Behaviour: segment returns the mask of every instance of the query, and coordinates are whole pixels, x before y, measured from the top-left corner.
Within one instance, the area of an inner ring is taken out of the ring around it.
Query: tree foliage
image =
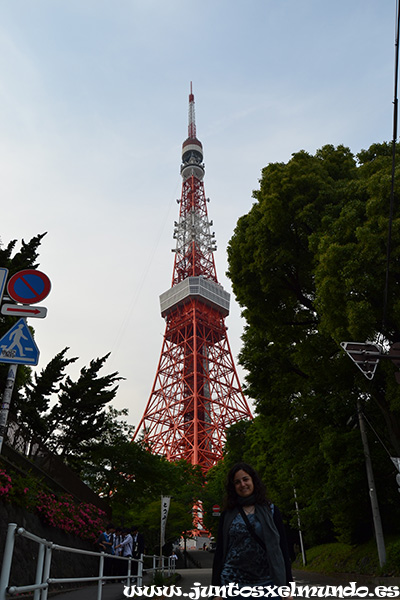
[[[400,389],[394,378],[395,366],[389,361],[381,360],[372,383],[367,380],[340,348],[340,341],[379,342],[386,348],[400,339],[400,214],[396,209],[393,218],[387,318],[383,323],[383,304],[386,268],[391,170],[391,147],[387,144],[376,144],[355,156],[344,146],[326,146],[311,155],[303,151],[294,154],[288,163],[271,164],[263,169],[259,189],[253,193],[255,202],[249,213],[240,218],[228,248],[229,274],[235,295],[242,308],[246,323],[240,361],[247,370],[246,391],[255,401],[258,415],[247,431],[242,454],[259,468],[273,494],[283,505],[295,525],[297,518],[294,508],[294,488],[301,507],[302,524],[313,542],[334,537],[357,542],[362,536],[361,531],[370,531],[370,509],[360,435],[347,424],[355,412],[357,398],[362,398],[363,408],[380,439],[385,440],[393,456],[400,456]],[[371,439],[379,496],[388,525],[393,528],[399,516],[394,466],[372,431]],[[396,168],[396,190],[400,181],[400,170]]]
[[[65,376],[64,370],[69,365],[75,362],[78,358],[66,358],[66,352],[70,349],[66,347],[54,357],[40,373],[33,373],[31,377],[16,396],[13,407],[13,411],[18,417],[20,423],[25,426],[27,431],[31,432],[32,436],[40,439],[44,442],[52,435],[54,435],[54,429],[55,423],[53,419],[49,418],[50,404],[51,400],[60,390],[59,385]]]
[[[63,458],[70,462],[73,457],[74,464],[79,464],[79,459],[93,446],[109,424],[106,415],[105,407],[115,396],[118,389],[117,382],[122,379],[116,372],[106,375],[100,376],[99,372],[109,355],[92,360],[88,367],[82,367],[78,380],[74,381],[68,376],[60,383],[60,391],[58,395],[58,401],[50,411],[48,419],[52,431],[57,432],[48,436],[47,443],[50,448]]]

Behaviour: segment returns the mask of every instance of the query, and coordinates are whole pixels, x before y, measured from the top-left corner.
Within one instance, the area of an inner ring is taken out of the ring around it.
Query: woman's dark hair
[[[245,471],[252,479],[254,487],[254,504],[269,504],[266,493],[266,488],[260,477],[251,465],[241,462],[233,466],[228,473],[225,487],[226,485],[225,508],[231,509],[237,506],[238,495],[236,492],[234,482],[236,473],[241,470]]]

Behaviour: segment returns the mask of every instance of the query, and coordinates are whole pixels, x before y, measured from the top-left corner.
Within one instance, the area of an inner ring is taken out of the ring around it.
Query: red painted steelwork
[[[199,464],[205,472],[222,458],[227,427],[240,420],[251,418],[251,412],[243,395],[230,348],[224,319],[228,310],[219,294],[226,294],[218,283],[214,259],[215,244],[214,235],[210,231],[203,181],[204,171],[202,146],[195,136],[194,109],[194,97],[191,90],[189,98],[189,138],[183,143],[181,173],[183,178],[179,217],[174,236],[177,240],[169,305],[165,312],[166,328],[158,367],[149,400],[135,434],[143,433],[144,444],[153,452],[164,456],[171,461],[184,459],[193,464]],[[198,292],[182,290],[182,284],[175,292],[173,288],[189,277],[199,278]]]

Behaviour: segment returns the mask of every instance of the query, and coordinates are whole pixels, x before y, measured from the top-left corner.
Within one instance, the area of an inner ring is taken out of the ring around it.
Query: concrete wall
[[[38,516],[30,513],[25,510],[0,501],[0,564],[2,564],[8,524],[12,522],[32,533],[42,538],[63,546],[85,549],[91,551],[96,551],[96,547],[92,542],[83,540],[55,528],[43,524]],[[17,535],[12,566],[10,585],[28,585],[34,583],[38,550],[38,544]],[[98,571],[98,558],[85,556],[80,554],[73,554],[54,550],[51,573],[51,577],[72,577],[95,576]]]

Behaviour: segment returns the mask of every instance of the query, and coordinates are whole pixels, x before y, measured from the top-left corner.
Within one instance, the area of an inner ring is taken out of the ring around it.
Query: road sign
[[[399,472],[397,473],[396,477],[396,481],[397,485],[400,486],[400,459],[399,457],[390,457],[392,461],[396,467]],[[400,492],[400,487],[399,488],[398,486],[398,491]]]
[[[1,306],[0,313],[6,315],[11,316],[28,317],[45,318],[47,314],[47,308],[34,306],[10,304],[5,304]]]
[[[0,302],[1,302],[3,295],[8,274],[8,269],[4,268],[0,268]]]
[[[400,474],[400,458],[398,457],[390,457],[392,461],[396,467]]]
[[[0,340],[0,362],[16,364],[37,365],[39,357],[39,352],[24,318],[20,318],[15,324]]]
[[[368,379],[372,380],[374,376],[378,362],[382,356],[382,354],[376,345],[369,343],[347,342],[341,342],[341,346],[361,371]]]
[[[216,504],[212,506],[213,516],[220,516],[220,506],[217,504]]]
[[[9,296],[14,300],[22,304],[34,304],[44,299],[49,294],[51,286],[49,278],[43,273],[35,269],[25,269],[12,276],[8,282],[7,289]]]

